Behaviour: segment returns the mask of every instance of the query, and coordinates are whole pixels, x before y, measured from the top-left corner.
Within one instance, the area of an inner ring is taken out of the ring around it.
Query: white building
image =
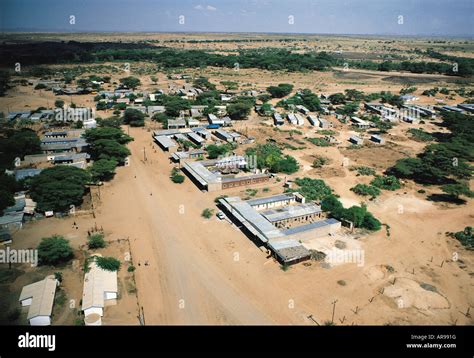
[[[104,307],[108,304],[114,304],[118,294],[117,275],[117,271],[107,271],[97,266],[96,262],[92,261],[89,265],[89,270],[85,275],[82,302],[82,308],[86,325],[101,325],[101,318],[104,313]],[[97,254],[94,256],[101,256]]]
[[[22,306],[29,306],[27,318],[31,326],[45,326],[51,324],[51,316],[54,300],[56,288],[59,282],[52,275],[45,278],[45,279],[23,287],[19,300]]]

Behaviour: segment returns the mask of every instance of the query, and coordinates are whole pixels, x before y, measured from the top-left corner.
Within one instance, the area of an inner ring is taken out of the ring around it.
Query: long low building
[[[159,136],[155,136],[153,137],[155,141],[164,151],[173,152],[177,150],[178,146],[176,142],[175,142],[167,136],[163,135]]]
[[[205,161],[187,162],[183,164],[183,170],[198,187],[200,189],[209,191],[209,192],[238,187],[259,184],[268,181],[270,177],[268,174],[254,174],[239,176],[240,175],[230,176],[226,176],[220,173],[221,168],[218,167],[219,160],[209,160]],[[215,167],[215,170],[211,171],[211,167]]]
[[[250,237],[258,240],[270,250],[278,261],[284,264],[294,264],[310,258],[310,253],[301,242],[307,240],[335,233],[341,228],[341,224],[338,220],[331,218],[323,218],[323,213],[320,207],[313,203],[306,203],[305,198],[298,193],[287,193],[258,199],[244,200],[238,197],[228,197],[219,199],[219,203],[228,214],[240,223]]]

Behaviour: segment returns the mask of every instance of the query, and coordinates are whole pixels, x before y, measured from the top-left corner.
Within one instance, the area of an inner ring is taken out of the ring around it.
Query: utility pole
[[[147,161],[146,154],[146,149],[147,148],[143,147],[144,157],[144,161]]]
[[[333,306],[332,318],[331,323],[335,322],[334,321],[335,310],[335,306],[338,301],[337,299],[332,302]]]

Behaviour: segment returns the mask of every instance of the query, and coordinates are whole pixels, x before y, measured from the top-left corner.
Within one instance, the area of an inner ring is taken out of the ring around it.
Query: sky
[[[454,36],[474,36],[474,0],[0,0],[0,31],[109,32],[257,32],[336,34]]]

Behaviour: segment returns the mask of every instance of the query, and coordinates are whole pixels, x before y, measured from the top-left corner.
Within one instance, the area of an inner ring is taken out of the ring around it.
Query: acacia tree
[[[132,76],[127,77],[123,78],[120,79],[120,83],[128,88],[133,89],[133,90],[139,86],[141,84],[140,79],[137,78]]]
[[[69,210],[71,205],[78,205],[82,203],[82,199],[85,192],[85,186],[90,180],[90,176],[88,172],[79,168],[71,166],[59,166],[45,169],[39,174],[30,179],[30,194],[33,200],[37,202],[37,208],[41,211],[49,211],[51,210],[63,212]]]
[[[42,265],[55,265],[70,260],[73,256],[73,251],[70,245],[68,240],[64,239],[64,237],[57,235],[47,238],[43,238],[38,247],[38,253],[39,263]]]

